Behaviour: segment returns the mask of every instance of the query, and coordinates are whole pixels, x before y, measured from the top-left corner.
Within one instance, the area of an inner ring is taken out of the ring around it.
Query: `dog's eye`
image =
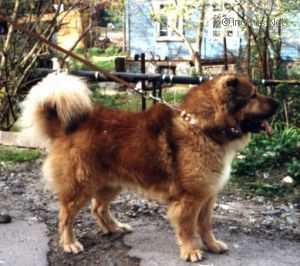
[[[253,99],[257,97],[256,96],[258,95],[254,94],[249,98]]]

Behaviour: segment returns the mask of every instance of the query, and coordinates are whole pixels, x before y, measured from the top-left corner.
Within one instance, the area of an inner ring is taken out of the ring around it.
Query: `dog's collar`
[[[207,130],[207,135],[217,143],[221,145],[222,145],[229,141],[239,138],[243,135],[243,133],[240,127],[229,127],[225,128],[215,128]],[[179,114],[183,120],[188,126],[195,135],[199,135],[199,132],[205,132],[205,130],[197,125],[198,124],[198,120],[194,114],[183,111]]]
[[[239,138],[242,137],[243,133],[240,129],[236,128],[217,128],[206,130],[204,130],[198,126],[189,124],[189,127],[194,135],[199,135],[200,132],[204,133],[207,136],[215,142],[220,145],[223,145],[228,142]]]
[[[225,128],[221,129],[217,129],[211,130],[210,131],[207,135],[217,143],[221,145],[225,144],[226,143],[242,137],[243,133],[239,128]]]

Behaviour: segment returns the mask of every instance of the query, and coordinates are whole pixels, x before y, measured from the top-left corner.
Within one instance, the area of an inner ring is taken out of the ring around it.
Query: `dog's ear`
[[[226,83],[227,87],[232,89],[235,90],[238,88],[239,83],[239,79],[236,77],[229,77],[231,78],[227,79]]]
[[[230,77],[226,82],[226,86],[228,91],[228,110],[231,114],[232,113],[236,111],[245,105],[247,101],[242,95],[243,93],[242,94],[243,87],[238,77],[232,76],[234,77]]]

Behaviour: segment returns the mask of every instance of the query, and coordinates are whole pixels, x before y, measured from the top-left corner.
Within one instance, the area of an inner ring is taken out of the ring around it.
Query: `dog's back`
[[[51,74],[32,89],[24,102],[22,118],[24,129],[45,142],[48,147],[48,155],[43,168],[44,175],[51,188],[58,194],[62,193],[66,188],[77,189],[82,186],[86,192],[92,194],[101,186],[111,184],[115,186],[125,185],[132,187],[136,185],[146,189],[153,186],[153,190],[165,190],[169,181],[174,175],[176,142],[173,135],[172,124],[173,114],[171,110],[165,106],[160,104],[155,105],[147,111],[135,113],[113,109],[98,105],[93,105],[90,99],[90,93],[85,82],[76,77],[65,74]]]

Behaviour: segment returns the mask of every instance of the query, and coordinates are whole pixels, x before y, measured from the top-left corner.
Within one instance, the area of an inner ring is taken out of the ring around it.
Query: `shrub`
[[[110,56],[112,56],[117,55],[121,53],[121,49],[118,47],[114,45],[111,46],[105,49],[105,55]]]
[[[270,173],[271,170],[284,169],[300,184],[300,161],[299,157],[300,153],[299,149],[300,137],[300,128],[287,128],[283,129],[279,126],[276,127],[271,138],[268,137],[264,134],[258,134],[254,136],[251,142],[241,154],[240,159],[235,160],[233,164],[233,174],[236,176],[243,176],[254,177],[260,173]]]
[[[289,174],[294,177],[294,178],[299,185],[300,183],[300,159],[294,158],[293,157],[292,161],[287,163],[288,171]]]
[[[103,55],[105,53],[105,49],[96,47],[93,47],[89,49],[89,55],[92,56],[96,56]]]

